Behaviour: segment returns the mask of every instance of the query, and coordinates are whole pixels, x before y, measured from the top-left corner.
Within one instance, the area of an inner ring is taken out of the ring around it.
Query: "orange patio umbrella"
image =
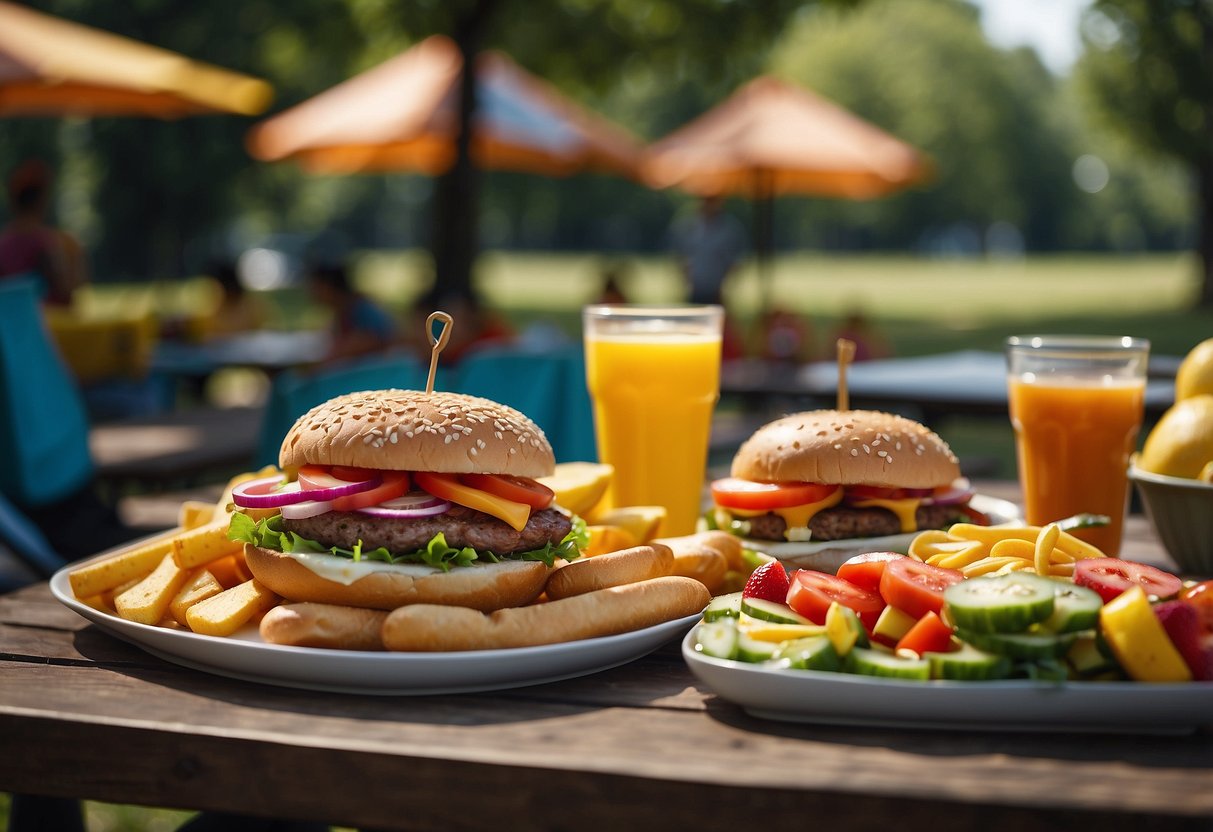
[[[931,176],[931,164],[919,151],[821,96],[773,77],[763,76],[747,83],[721,104],[650,146],[643,162],[644,180],[658,189],[675,186],[698,195],[740,195],[756,200],[755,233],[760,270],[765,272],[770,250],[772,199],[784,195],[810,195],[856,199],[876,198],[925,181]]]
[[[463,62],[457,45],[447,37],[433,36],[391,59],[255,126],[246,137],[250,154],[264,161],[294,159],[310,172],[336,174],[411,170],[431,175],[443,174],[454,163],[459,122],[459,80]],[[575,104],[545,82],[526,72],[502,53],[486,52],[476,58],[477,103],[471,141],[472,156],[479,167],[562,176],[585,170],[636,175],[642,147],[627,131]]]
[[[201,63],[172,52],[103,31],[49,16],[19,5],[0,1],[0,116],[140,116],[173,118],[195,114],[222,112],[251,115],[262,112],[270,103],[273,88],[262,80]]]

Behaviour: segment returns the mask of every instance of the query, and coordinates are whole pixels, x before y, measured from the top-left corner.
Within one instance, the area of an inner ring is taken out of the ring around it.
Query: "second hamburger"
[[[886,536],[945,527],[959,521],[989,522],[982,514],[969,507],[971,488],[960,476],[958,460],[941,437],[912,419],[881,412],[858,410],[819,410],[793,414],[765,425],[744,442],[733,460],[730,477],[711,483],[714,506],[710,519],[720,528],[753,540],[803,543]]]

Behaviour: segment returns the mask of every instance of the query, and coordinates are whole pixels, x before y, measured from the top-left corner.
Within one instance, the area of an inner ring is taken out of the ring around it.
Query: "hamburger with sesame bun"
[[[771,554],[793,553],[801,544],[887,536],[943,528],[959,521],[989,522],[968,505],[972,492],[967,481],[961,478],[957,458],[939,436],[912,419],[881,412],[858,410],[817,410],[790,415],[763,426],[742,444],[732,463],[731,476],[711,483],[714,507],[709,516],[710,524],[754,541]]]
[[[554,471],[554,453],[542,430],[521,412],[489,400],[460,394],[399,390],[350,393],[321,404],[302,416],[285,436],[279,453],[283,475],[245,482],[234,490],[230,537],[244,541],[247,566],[258,581],[286,599],[385,609],[416,603],[458,605],[486,611],[527,604],[539,596],[555,560],[577,558],[585,524],[553,504],[553,492],[535,480]]]

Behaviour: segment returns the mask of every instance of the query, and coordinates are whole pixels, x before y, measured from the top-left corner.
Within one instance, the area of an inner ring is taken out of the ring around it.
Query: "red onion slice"
[[[946,491],[936,494],[931,497],[922,500],[922,505],[953,505],[962,504],[971,499],[974,493],[971,484],[967,478],[960,478],[953,482],[950,488]]]
[[[450,502],[433,498],[431,503],[423,507],[403,508],[391,508],[391,504],[408,498],[398,498],[398,500],[387,501],[378,505],[357,509],[362,513],[377,517],[392,519],[416,519],[439,515],[448,511],[453,507]]]
[[[309,500],[282,506],[281,513],[284,519],[297,520],[317,516],[332,511],[333,505],[332,500]]]
[[[232,498],[236,505],[248,508],[276,508],[309,499],[302,493],[298,482],[283,483],[281,476],[272,476],[241,483],[233,489]]]

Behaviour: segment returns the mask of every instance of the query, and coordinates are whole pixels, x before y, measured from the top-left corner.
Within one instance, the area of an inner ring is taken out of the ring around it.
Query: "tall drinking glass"
[[[1015,336],[1006,343],[1010,414],[1016,437],[1018,464],[1027,522],[1038,525],[1086,512],[1107,515],[1111,525],[1078,530],[1074,532],[1110,556],[1119,554],[1128,493],[1127,468],[1142,424],[1149,341],[1127,337]]]
[[[621,305],[589,305],[583,312],[587,383],[593,403],[599,461],[613,465],[616,471],[606,498],[610,505],[664,505],[668,516],[660,532],[668,536],[693,533],[700,511],[712,415],[719,393],[723,308],[716,305],[680,306]]]

